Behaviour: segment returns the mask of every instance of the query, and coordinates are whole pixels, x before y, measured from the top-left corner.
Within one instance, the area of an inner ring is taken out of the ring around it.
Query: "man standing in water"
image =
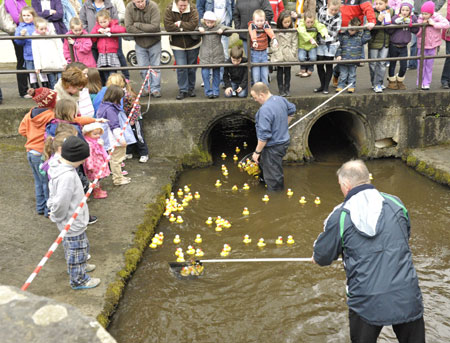
[[[392,325],[398,340],[403,343],[425,343],[425,334],[422,297],[408,242],[410,235],[410,221],[408,211],[397,197],[379,192],[370,184],[368,169],[362,160],[353,160],[345,163],[337,172],[338,180],[345,199],[343,203],[337,206],[324,222],[324,231],[318,237],[314,244],[313,262],[322,266],[329,265],[342,254],[347,278],[347,301],[349,308],[350,336],[352,342],[375,343],[384,325]]]
[[[256,114],[255,119],[256,132],[258,141],[257,145],[252,157],[254,161],[260,165],[262,172],[262,176],[266,184],[269,191],[281,191],[284,187],[284,178],[282,164],[282,160],[285,155],[290,142],[289,130],[288,126],[292,119],[296,111],[296,106],[280,96],[275,96],[271,94],[267,85],[261,82],[256,82],[251,90],[251,94],[254,100],[262,105]]]

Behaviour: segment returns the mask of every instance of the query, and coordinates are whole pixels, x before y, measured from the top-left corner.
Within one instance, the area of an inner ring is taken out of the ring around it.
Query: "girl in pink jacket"
[[[421,8],[421,15],[419,16],[418,23],[428,23],[430,26],[425,27],[425,35],[424,56],[435,56],[436,54],[437,47],[441,45],[441,40],[442,30],[445,30],[449,28],[449,22],[443,16],[438,13],[435,13],[435,4],[431,1],[426,1]],[[432,70],[434,62],[434,59],[425,59],[423,65],[422,84],[421,86],[422,90],[429,90],[432,79]],[[422,54],[420,50],[422,37],[422,29],[421,27],[417,34],[417,39],[418,55]],[[417,82],[418,86],[421,67],[419,59]]]
[[[81,20],[77,17],[73,17],[70,21],[70,30],[66,33],[69,35],[75,35],[80,37],[75,39],[70,38],[65,39],[63,48],[64,56],[68,63],[75,62],[80,62],[84,64],[89,68],[96,68],[97,64],[93,56],[92,51],[92,39],[81,36],[88,33],[84,29]],[[69,48],[69,44],[73,46],[74,61],[72,61]]]
[[[450,89],[450,59],[448,56],[445,60],[444,66],[441,77],[441,82],[442,88],[446,89]],[[442,30],[442,38],[446,43],[446,55],[450,55],[450,28],[446,29],[448,30]],[[450,0],[448,0],[447,3],[447,14],[446,18],[449,22],[450,20]]]

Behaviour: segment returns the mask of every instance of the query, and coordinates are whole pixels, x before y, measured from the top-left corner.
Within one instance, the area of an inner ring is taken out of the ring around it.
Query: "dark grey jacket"
[[[404,323],[416,320],[423,316],[423,306],[422,297],[408,242],[410,235],[410,222],[407,210],[398,198],[378,191],[371,185],[361,185],[351,190],[343,203],[335,207],[324,223],[324,232],[319,235],[314,245],[314,259],[321,266],[328,265],[342,254],[347,278],[347,300],[348,306],[367,322],[373,325],[390,325]]]
[[[95,8],[93,0],[86,0],[82,6],[80,12],[79,16],[85,30],[90,33],[94,27],[96,23],[96,16],[97,12]],[[104,9],[110,13],[111,18],[119,20],[117,9],[113,5],[110,0],[104,0]]]
[[[235,4],[233,14],[233,18],[235,26],[235,29],[248,29],[248,24],[252,19],[254,10],[261,9],[265,12],[266,17],[266,21],[270,23],[273,18],[273,11],[271,6],[269,0],[238,0]],[[239,35],[240,39],[247,39],[247,33],[240,33]]]

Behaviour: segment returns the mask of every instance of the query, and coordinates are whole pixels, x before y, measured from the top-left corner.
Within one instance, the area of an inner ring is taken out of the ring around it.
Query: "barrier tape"
[[[129,123],[131,117],[134,113],[139,102],[142,93],[151,73],[157,75],[155,71],[149,67],[146,76],[130,112],[120,134],[108,155],[106,160],[101,167],[94,181],[90,184],[89,188],[74,213],[56,239],[40,262],[22,286],[21,290],[25,291],[27,289],[57,248],[69,230],[74,221],[77,217],[80,211],[85,205],[92,191],[97,184],[100,176],[111,158],[111,154],[114,152],[116,145],[120,145],[120,139]],[[150,91],[150,83],[148,87]]]

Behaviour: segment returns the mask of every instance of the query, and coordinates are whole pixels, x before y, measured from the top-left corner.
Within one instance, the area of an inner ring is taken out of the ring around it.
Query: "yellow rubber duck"
[[[301,196],[301,197],[299,201],[300,204],[306,204],[307,202],[304,196]]]
[[[187,254],[190,255],[194,255],[196,251],[191,245],[189,245],[186,251]]]
[[[225,176],[228,176],[229,175],[228,170],[224,170],[222,174]]]
[[[176,220],[177,221],[175,222],[180,224],[184,222],[183,218],[181,216],[177,216]]]
[[[184,254],[182,253],[180,253],[176,261],[179,262],[185,262]]]
[[[189,193],[190,191],[190,189],[188,185],[185,185],[184,188],[184,193]]]
[[[222,153],[221,156],[221,158],[225,160],[227,156],[225,153]]]
[[[208,225],[211,225],[213,222],[212,217],[208,217],[208,218],[205,223]]]
[[[195,192],[194,194],[194,198],[197,200],[200,199],[200,196],[199,192]]]
[[[316,205],[320,205],[321,203],[320,197],[316,197],[314,201],[314,202]]]
[[[246,234],[244,237],[243,242],[243,243],[247,244],[251,243],[252,239],[251,241],[251,238],[248,237],[250,236]]]
[[[182,203],[181,202],[181,206],[183,207],[184,210],[184,207],[188,207],[189,203],[187,200],[188,199],[184,199]]]
[[[227,220],[225,220],[222,225],[223,225],[223,227],[227,229],[231,228],[231,223]]]
[[[289,244],[294,244],[295,242],[295,240],[294,240],[292,235],[289,235],[287,238],[287,239],[286,243]]]
[[[243,147],[245,148],[249,147],[248,146],[247,142],[243,142]]]
[[[238,148],[237,146],[235,149],[236,154],[239,154],[240,150],[239,146]]]
[[[182,189],[180,188],[177,193],[178,197],[182,197],[184,194]]]
[[[373,180],[373,176],[372,173],[369,173],[369,180]]]
[[[183,276],[187,277],[187,276],[191,275],[191,271],[189,267],[187,266],[185,266],[181,269],[180,274]]]
[[[175,198],[175,194],[176,193],[172,192],[171,191],[170,200],[174,200]]]
[[[203,257],[204,255],[204,253],[201,248],[200,248],[196,249],[196,251],[195,256],[198,257]]]
[[[177,233],[177,236],[176,234],[173,240],[174,245],[175,244],[179,244],[181,241],[180,237]]]
[[[222,250],[220,254],[220,256],[225,257],[227,257],[229,254],[229,252],[224,250]]]
[[[247,216],[249,215],[249,211],[247,207],[244,207],[242,214],[242,215]]]
[[[232,252],[230,251],[232,250],[230,245],[228,244],[224,244],[223,250],[228,252]]]
[[[178,212],[182,212],[184,209],[183,205],[181,203],[177,205],[177,210]]]
[[[175,256],[180,256],[178,255],[183,254],[183,250],[180,246],[179,248],[177,248],[175,252]]]
[[[290,197],[292,197],[294,193],[289,187],[287,191],[287,196]]]
[[[185,197],[185,198],[187,201],[191,201],[193,198],[193,196],[191,192],[189,192]]]
[[[155,249],[159,246],[154,242],[152,240],[152,242],[149,246],[150,248]]]
[[[194,242],[198,244],[202,243],[202,238],[200,234],[197,234],[195,239]]]
[[[220,224],[224,221],[223,220],[221,216],[217,216],[215,222],[216,224]]]
[[[222,224],[217,224],[216,228],[215,229],[216,232],[221,232],[222,230]]]
[[[176,221],[176,218],[174,214],[172,214],[174,213],[170,214],[169,221],[172,223]]]
[[[231,191],[237,191],[238,189],[237,185],[233,185],[231,189],[233,190]]]
[[[166,217],[170,216],[171,212],[171,210],[170,209],[166,207],[166,209],[164,213],[162,214]]]
[[[238,156],[237,155],[233,155],[233,161],[236,161],[234,162],[238,161]]]
[[[282,236],[278,236],[277,240],[274,242],[278,245],[282,245],[283,243],[283,241]]]
[[[270,200],[268,195],[267,194],[263,196],[262,201],[266,203]]]
[[[264,238],[260,238],[257,244],[258,247],[265,247],[266,245],[265,240],[264,242]]]
[[[243,188],[243,190],[249,190],[250,188],[248,184],[246,183],[244,183]]]
[[[216,187],[218,188],[222,186],[222,184],[220,180],[218,179],[215,184]]]
[[[227,169],[226,165],[222,164],[221,166],[221,170],[223,171]]]

